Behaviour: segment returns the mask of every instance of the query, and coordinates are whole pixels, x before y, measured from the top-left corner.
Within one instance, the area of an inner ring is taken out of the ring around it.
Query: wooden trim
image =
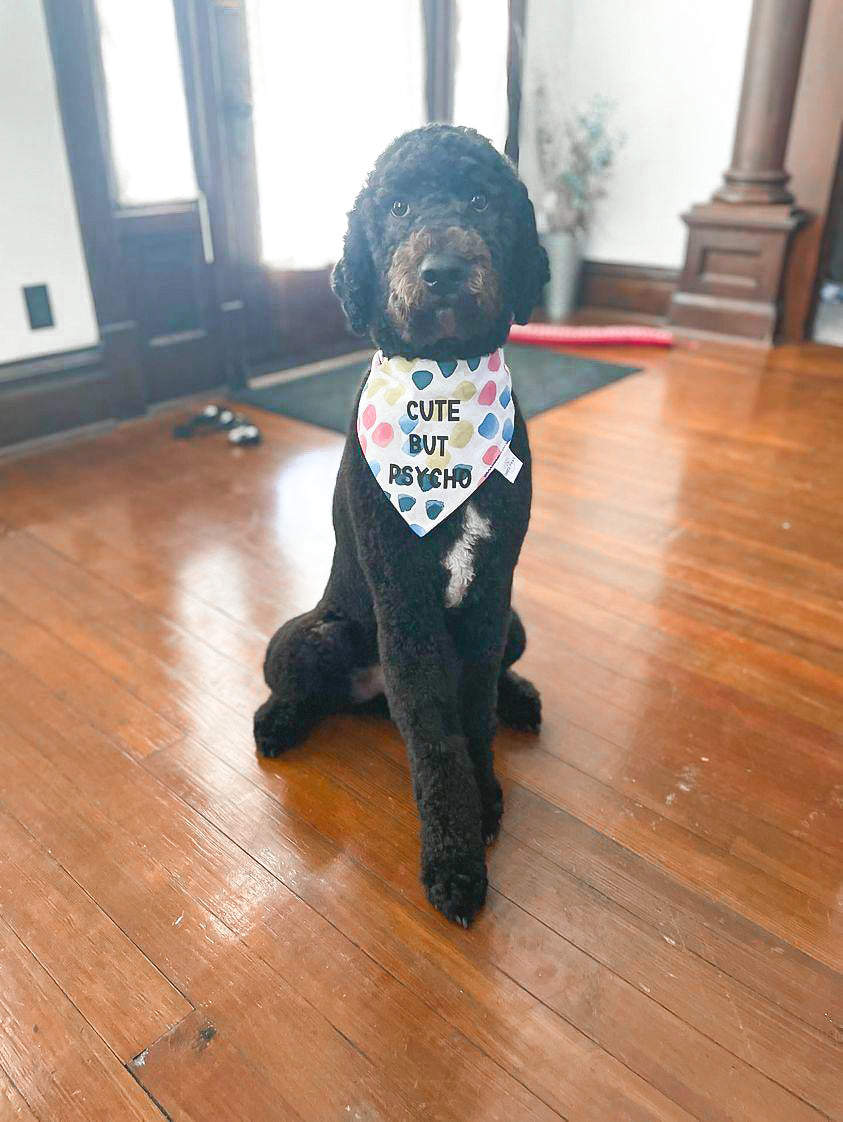
[[[507,63],[507,85],[508,121],[505,153],[517,166],[519,161],[520,147],[520,113],[522,96],[523,72],[527,0],[509,0],[509,37]]]
[[[455,0],[422,0],[426,63],[425,72],[425,84],[428,122],[452,122],[453,116],[456,51],[456,21]]]
[[[102,365],[102,347],[96,346],[64,352],[32,357],[27,359],[0,364],[0,393],[6,383],[18,383],[56,375],[66,375],[83,371]]]
[[[45,0],[44,6],[64,134],[82,238],[96,314],[105,352],[105,368],[111,380],[110,393],[114,414],[124,418],[144,413],[145,401],[141,376],[142,362],[137,324],[130,319],[124,268],[113,211],[110,156],[107,150],[108,132],[103,99],[93,75],[102,69],[92,0]]]
[[[81,426],[112,419],[115,415],[112,380],[104,359],[105,348],[96,347],[26,360],[0,366],[0,448]]]
[[[667,316],[671,298],[676,288],[680,270],[662,267],[584,260],[581,268],[579,307],[614,309],[628,313],[636,313],[649,317],[663,318]]]
[[[214,261],[210,263],[213,306],[212,326],[220,347],[214,357],[222,379],[234,386],[245,384],[246,372],[242,351],[244,279],[238,250],[243,241],[244,224],[237,217],[245,196],[236,194],[232,185],[233,147],[246,137],[250,138],[252,158],[254,146],[251,124],[251,92],[248,76],[248,58],[246,54],[236,78],[239,87],[236,96],[241,129],[235,137],[231,135],[231,116],[226,114],[227,96],[222,84],[221,49],[224,44],[230,51],[232,34],[246,52],[245,15],[241,4],[225,5],[222,10],[201,0],[173,0],[182,61],[191,140],[198,184],[206,199],[214,245]],[[246,234],[246,241],[257,247],[257,226]],[[253,202],[257,222],[257,194],[255,181]],[[229,65],[226,70],[227,80],[233,81]]]

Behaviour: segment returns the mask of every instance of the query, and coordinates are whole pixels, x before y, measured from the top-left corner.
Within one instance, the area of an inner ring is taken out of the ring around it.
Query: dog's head
[[[549,277],[547,258],[538,241],[533,206],[512,164],[472,129],[432,124],[400,136],[382,153],[350,212],[343,256],[334,269],[332,284],[354,332],[370,336],[385,353],[436,358],[457,358],[488,353],[504,343],[512,321],[526,323]]]

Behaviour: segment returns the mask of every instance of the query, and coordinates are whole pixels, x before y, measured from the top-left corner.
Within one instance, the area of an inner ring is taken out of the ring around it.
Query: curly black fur
[[[380,156],[350,211],[343,256],[334,271],[333,286],[354,332],[371,337],[385,353],[443,359],[490,353],[505,342],[512,322],[527,323],[549,277],[547,258],[538,241],[533,206],[514,166],[473,130],[443,125],[430,125],[400,136]],[[394,253],[418,229],[445,229],[451,225],[479,233],[490,251],[492,266],[503,282],[503,297],[496,315],[486,320],[470,337],[444,338],[431,345],[426,336],[420,342],[411,335],[399,335],[389,316],[388,274]],[[395,217],[390,208],[397,198],[410,204],[407,217]],[[480,193],[488,200],[484,210],[475,211],[471,200]]]
[[[494,532],[475,546],[473,581],[457,607],[444,606],[448,575],[442,561],[464,530],[460,511],[419,539],[385,499],[362,454],[352,422],[339,469],[333,506],[336,547],[329,582],[317,607],[283,625],[268,645],[263,674],[272,693],[255,715],[255,737],[260,753],[273,757],[302,740],[323,715],[358,704],[354,684],[360,671],[380,664],[389,710],[407,745],[421,825],[422,876],[430,901],[451,920],[467,925],[487,894],[484,846],[498,834],[503,794],[493,771],[492,745],[497,715],[518,728],[538,728],[541,702],[534,687],[509,669],[525,648],[524,628],[510,605],[512,576],[529,519],[531,491],[530,454],[524,422],[516,404],[516,428],[510,445],[524,465],[514,484],[495,471],[468,501]],[[369,337],[388,355],[449,359],[489,353],[504,343],[512,320],[525,323],[548,277],[547,259],[537,240],[532,204],[512,165],[473,130],[435,124],[399,137],[379,158],[351,212],[342,260],[337,264],[332,282],[354,330]],[[446,251],[465,265],[465,283],[446,296],[427,290],[416,275],[423,253]]]

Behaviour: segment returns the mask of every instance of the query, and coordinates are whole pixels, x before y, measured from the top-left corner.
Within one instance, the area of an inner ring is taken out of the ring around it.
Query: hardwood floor
[[[506,798],[503,834],[490,851],[490,901],[469,932],[448,924],[427,905],[418,882],[417,824],[402,745],[391,725],[373,718],[336,717],[281,761],[256,760],[250,714],[264,695],[259,666],[267,637],[285,617],[312,606],[322,590],[331,556],[330,496],[342,441],[335,434],[265,414],[263,447],[236,451],[218,437],[171,441],[171,414],[120,427],[109,435],[0,464],[0,1120],[134,1120],[553,1119],[796,1122],[843,1117],[840,887],[843,879],[843,550],[843,351],[817,345],[764,350],[689,343],[672,352],[593,350],[594,357],[639,362],[645,371],[531,421],[536,503],[514,593],[530,635],[522,668],[543,690],[546,722],[538,739],[500,731],[496,751]]]

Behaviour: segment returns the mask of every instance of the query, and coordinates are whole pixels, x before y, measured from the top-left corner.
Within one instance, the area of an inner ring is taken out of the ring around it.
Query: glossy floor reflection
[[[840,1116],[842,800],[843,351],[817,346],[761,349],[687,344],[670,353],[593,351],[594,357],[641,363],[645,371],[530,422],[535,470],[535,509],[514,592],[530,638],[523,669],[543,690],[546,720],[538,740],[501,731],[496,754],[507,800],[502,836],[490,852],[490,902],[467,934],[427,906],[417,880],[417,824],[401,742],[387,721],[341,717],[325,723],[305,747],[274,763],[254,758],[250,714],[264,694],[259,668],[267,635],[319,596],[331,561],[330,497],[342,442],[336,435],[272,415],[261,416],[265,444],[241,451],[211,437],[174,443],[166,415],[0,465],[0,1117],[31,1119],[325,1120],[330,1119],[719,1119],[797,1122]]]

